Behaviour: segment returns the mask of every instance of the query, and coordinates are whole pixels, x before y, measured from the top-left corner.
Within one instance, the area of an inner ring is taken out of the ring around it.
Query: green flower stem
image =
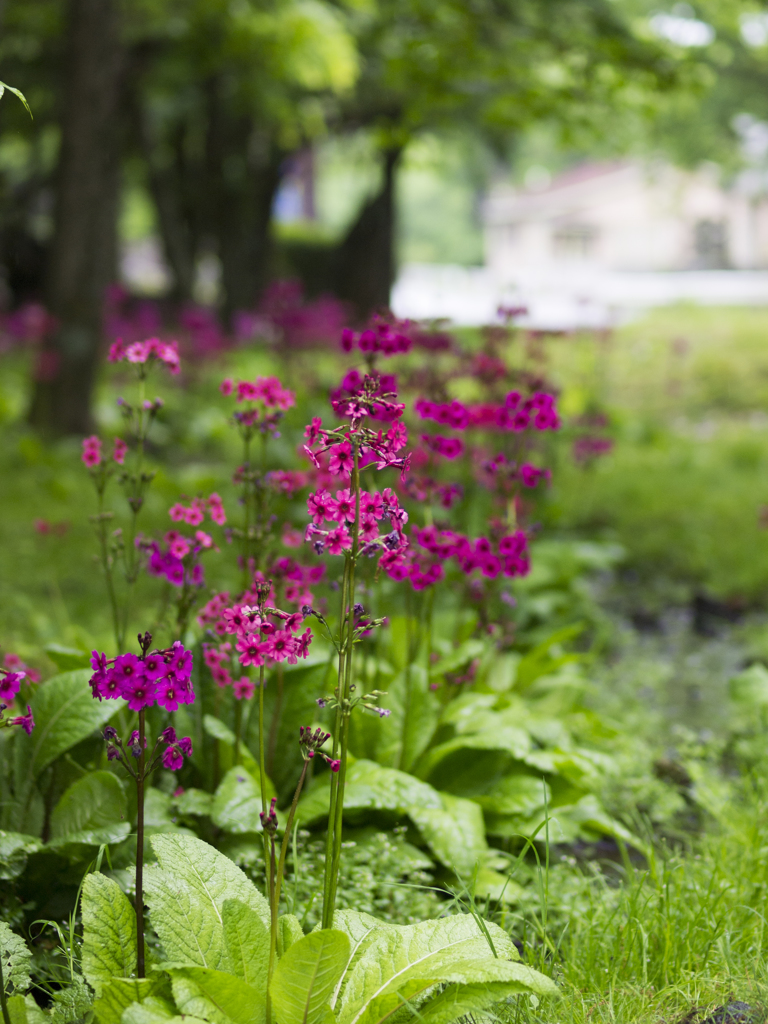
[[[137,455],[135,471],[135,484],[133,492],[133,502],[129,501],[130,513],[128,540],[124,547],[125,573],[127,586],[118,648],[123,650],[130,614],[132,593],[139,572],[139,561],[135,545],[138,517],[143,499],[143,468],[145,437],[148,425],[147,421],[148,417],[144,405],[146,390],[143,369],[140,373],[137,419]]]
[[[141,979],[145,977],[144,913],[143,898],[144,827],[144,794],[145,772],[145,709],[140,709],[139,714],[139,739],[140,749],[137,779],[137,839],[136,862],[136,882],[135,905],[137,924],[137,978]]]
[[[266,777],[264,757],[264,686],[265,668],[263,663],[259,669],[259,714],[258,735],[260,787],[262,814],[266,817]],[[269,850],[267,833],[263,831],[263,836],[265,867],[268,881],[268,864]]]
[[[344,683],[345,662],[343,638],[343,631],[347,606],[347,599],[349,576],[349,559],[345,558],[344,572],[342,581],[339,635],[340,639],[338,661],[338,673],[336,695],[339,702],[336,709],[333,728],[332,758],[337,758],[340,739],[342,714],[340,704]],[[323,907],[329,906],[331,867],[333,857],[334,825],[336,818],[336,805],[338,789],[338,775],[333,775],[330,782],[330,797],[328,823],[326,839],[325,864],[323,888]]]
[[[11,1024],[9,1013],[6,1000],[4,979],[2,967],[2,955],[0,955],[0,1009],[2,1012],[3,1024]]]
[[[345,653],[343,669],[344,679],[343,692],[338,694],[339,708],[337,712],[336,729],[341,725],[338,757],[341,762],[336,783],[336,798],[333,806],[329,809],[329,833],[333,828],[333,845],[330,866],[326,857],[327,889],[324,893],[323,928],[332,928],[340,865],[343,816],[343,807],[346,779],[350,710],[350,699],[352,691],[352,670],[354,637],[355,571],[359,545],[360,509],[360,484],[358,460],[359,452],[357,443],[353,442],[353,467],[351,483],[355,498],[355,516],[352,540],[352,547],[348,562],[348,581],[347,585],[346,620],[342,625],[342,636],[346,625],[346,636],[341,645]],[[336,756],[336,743],[334,743],[334,756]],[[340,677],[342,669],[340,658]]]
[[[274,883],[274,897],[272,906],[271,921],[270,950],[268,973],[268,988],[272,977],[278,942],[278,917],[280,896],[288,848],[295,814],[307,772],[309,761],[305,759],[301,773],[290,809],[284,831]]]
[[[249,573],[251,514],[252,483],[250,479],[250,449],[251,435],[250,428],[246,427],[243,434],[244,457],[244,525],[242,555],[243,559],[243,589],[247,590],[250,582]]]

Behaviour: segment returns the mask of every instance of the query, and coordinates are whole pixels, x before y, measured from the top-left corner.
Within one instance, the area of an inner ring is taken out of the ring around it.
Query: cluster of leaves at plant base
[[[433,655],[427,679],[425,639],[409,639],[406,619],[393,619],[386,645],[363,644],[359,662],[362,684],[387,690],[392,714],[384,722],[359,716],[353,721],[352,750],[360,759],[350,769],[345,809],[346,827],[389,831],[399,825],[407,826],[408,849],[417,846],[442,871],[467,879],[476,875],[477,894],[515,896],[506,871],[510,858],[494,847],[519,844],[517,837],[536,835],[548,810],[552,841],[565,842],[608,835],[639,845],[597,800],[606,774],[615,769],[609,754],[612,730],[583,703],[587,680],[582,658],[563,651],[577,630],[554,635],[525,653],[499,653],[491,639],[476,639],[471,617],[456,622],[448,615],[434,617]],[[134,842],[130,835],[135,816],[132,797],[106,757],[100,731],[115,713],[114,704],[92,701],[86,669],[65,672],[40,686],[31,701],[37,726],[33,734],[0,732],[2,802],[0,823],[0,876],[8,883],[0,900],[0,910],[5,916],[26,904],[28,922],[36,918],[61,920],[71,912],[84,871],[103,845],[109,847],[111,868],[127,890]],[[173,716],[177,729],[193,737],[195,753],[180,797],[170,796],[177,783],[169,774],[147,792],[146,831],[197,834],[258,874],[262,846],[257,824],[261,803],[253,735],[247,735],[236,767],[230,708],[216,708],[216,689],[204,668],[195,683],[199,698],[192,713],[183,709]],[[306,664],[286,668],[282,711],[276,736],[276,757],[267,796],[279,793],[282,802],[291,794],[301,763],[295,739],[299,727],[317,717],[316,697],[327,690],[328,659],[319,651]],[[320,775],[309,784],[298,814],[302,828],[321,828],[327,806],[327,781]],[[531,585],[531,602],[564,593],[563,582],[549,569]],[[473,686],[465,691],[448,681],[476,664]],[[267,716],[273,716],[275,687],[266,690]],[[409,867],[393,867],[393,880],[408,878]]]
[[[80,989],[91,996],[93,1018],[102,1024],[156,1024],[209,1021],[218,1024],[259,1024],[266,1019],[269,908],[251,881],[227,858],[197,838],[169,834],[150,839],[156,861],[146,873],[146,898],[157,939],[148,978],[136,979],[136,922],[132,905],[114,880],[97,872],[87,875],[82,894],[83,932]],[[384,922],[369,915],[348,910],[337,912],[334,929],[304,934],[298,919],[286,914],[280,920],[279,960],[269,989],[276,1024],[373,1024],[401,1011],[403,1018],[445,1022],[520,994],[552,995],[557,991],[551,980],[521,963],[514,945],[502,928],[471,915],[456,915],[405,927]]]

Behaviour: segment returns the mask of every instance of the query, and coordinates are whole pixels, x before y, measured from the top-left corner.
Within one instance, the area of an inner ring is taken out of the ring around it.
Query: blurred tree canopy
[[[381,163],[381,188],[362,207],[340,244],[324,253],[323,281],[362,315],[386,303],[394,273],[394,180],[402,152],[412,138],[426,131],[466,134],[502,152],[514,135],[540,120],[556,121],[567,134],[597,129],[618,111],[652,112],[661,94],[690,91],[700,81],[700,58],[648,31],[647,13],[625,0],[123,0],[0,0],[0,77],[25,91],[36,118],[5,103],[0,111],[0,262],[5,268],[9,303],[41,298],[59,321],[34,390],[31,421],[51,431],[87,430],[89,399],[101,337],[102,300],[106,286],[117,278],[119,199],[127,181],[139,181],[150,194],[176,301],[190,300],[200,255],[214,253],[221,265],[221,309],[224,316],[255,305],[273,269],[272,204],[289,158],[325,136],[366,130],[374,136]]]

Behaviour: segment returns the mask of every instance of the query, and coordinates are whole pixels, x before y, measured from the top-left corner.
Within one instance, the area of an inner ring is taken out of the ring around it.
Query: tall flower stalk
[[[161,364],[177,375],[181,369],[177,344],[154,338],[125,346],[121,341],[114,342],[109,351],[109,362],[128,362],[136,368],[138,379],[138,396],[135,406],[121,398],[117,400],[133,440],[133,452],[128,467],[124,464],[130,447],[120,438],[115,438],[111,462],[102,456],[102,442],[96,434],[83,441],[82,460],[89,469],[97,492],[98,510],[92,518],[99,544],[99,559],[104,573],[116,647],[123,649],[130,619],[133,593],[141,565],[141,554],[137,540],[138,519],[144,504],[147,489],[155,474],[145,469],[145,447],[151,425],[163,404],[162,399],[147,400],[146,383],[152,365]],[[104,507],[107,483],[116,470],[129,507],[129,520],[126,537],[118,530],[109,535],[109,525],[115,514]],[[118,559],[122,560],[125,589],[121,607],[115,583],[114,570]]]
[[[104,731],[108,760],[118,760],[135,782],[137,799],[137,833],[135,891],[135,909],[137,925],[137,978],[145,977],[144,906],[143,892],[145,785],[150,775],[161,765],[171,771],[178,770],[192,753],[192,745],[189,737],[177,738],[174,727],[168,726],[157,738],[151,752],[147,757],[146,709],[156,704],[170,712],[177,710],[181,703],[193,703],[194,695],[191,684],[192,654],[178,642],[164,650],[151,649],[152,635],[147,633],[138,636],[141,655],[127,653],[110,660],[94,650],[92,657],[93,674],[90,681],[93,696],[99,700],[121,698],[126,701],[129,709],[137,713],[138,726],[123,743],[115,727],[107,726]]]
[[[390,712],[378,707],[378,692],[356,698],[354,676],[354,644],[381,620],[361,623],[361,609],[355,600],[358,562],[362,556],[379,556],[379,567],[397,578],[409,543],[402,530],[408,518],[390,488],[381,493],[363,491],[359,483],[362,465],[407,470],[409,457],[401,453],[407,441],[406,429],[399,421],[405,407],[396,401],[395,379],[390,375],[368,374],[363,378],[353,370],[331,396],[335,413],[347,421],[341,426],[325,430],[317,418],[304,431],[309,444],[304,447],[319,473],[330,481],[335,477],[350,483],[332,497],[328,489],[320,489],[309,495],[308,508],[311,520],[305,535],[318,554],[344,555],[338,632],[334,637],[321,614],[309,609],[325,627],[338,657],[337,683],[333,697],[320,700],[321,706],[335,708],[332,757],[340,763],[338,775],[331,780],[330,801],[323,886],[323,927],[332,927],[339,875],[342,840],[344,795],[347,775],[350,717],[354,708],[360,704],[384,716]],[[367,418],[392,424],[386,431],[366,425]],[[388,519],[391,530],[381,535],[379,522]],[[324,529],[326,523],[336,524]]]

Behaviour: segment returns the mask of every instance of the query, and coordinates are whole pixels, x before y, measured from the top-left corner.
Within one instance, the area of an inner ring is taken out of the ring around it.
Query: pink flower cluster
[[[102,441],[96,434],[82,440],[82,451],[81,460],[88,468],[94,468],[102,464]],[[127,443],[117,436],[114,440],[112,457],[115,463],[123,465],[128,449]]]
[[[490,487],[494,487],[507,494],[517,482],[528,488],[535,488],[542,479],[551,480],[551,470],[537,467],[527,462],[519,465],[501,453],[493,458],[485,460],[480,464],[478,477],[480,482]]]
[[[203,655],[205,663],[211,671],[212,676],[217,685],[221,688],[232,686],[235,699],[251,699],[255,691],[255,684],[248,676],[244,675],[234,680],[230,672],[232,644],[228,642],[216,646],[208,644],[203,645]]]
[[[301,471],[281,470],[274,470],[267,473],[265,477],[266,482],[275,490],[291,498],[298,491],[309,485],[309,474]]]
[[[292,636],[301,628],[304,617],[300,612],[285,612],[271,605],[263,605],[260,613],[256,588],[258,580],[253,591],[246,591],[239,600],[231,605],[228,593],[216,595],[201,611],[197,621],[202,625],[207,626],[220,636],[234,635],[237,654],[242,667],[267,665],[271,663],[286,661],[290,664],[296,664],[299,657],[306,659],[313,632],[308,628],[301,636]],[[218,685],[225,686],[232,682],[228,672],[224,675],[223,661],[228,657],[229,646],[225,644],[216,649],[209,647],[205,662],[214,670],[214,661],[220,674],[217,678]],[[277,619],[277,625],[269,619]]]
[[[591,436],[584,436],[574,439],[572,453],[575,462],[582,465],[590,462],[598,457],[609,453],[613,447],[613,441],[608,438],[603,438]]]
[[[355,415],[355,400],[367,394],[371,399],[366,406],[365,413],[372,419],[384,422],[392,422],[401,416],[405,408],[403,404],[392,401],[392,398],[397,396],[397,380],[394,374],[378,374],[374,376],[363,376],[356,370],[349,370],[338,387],[330,393],[330,403],[334,411],[340,416]],[[375,387],[371,387],[371,382],[375,380]]]
[[[380,550],[384,552],[379,563],[382,568],[388,569],[407,548],[408,543],[402,531],[409,518],[391,488],[386,488],[382,493],[360,491],[359,542],[363,553],[374,555]],[[352,548],[353,538],[351,530],[356,518],[355,498],[350,489],[336,490],[335,498],[326,490],[319,490],[309,495],[307,505],[311,521],[306,530],[305,540],[313,542],[316,552],[320,555],[326,548],[331,555],[339,555]],[[386,518],[391,529],[385,536],[379,533],[379,522]],[[338,524],[330,529],[322,529],[325,522]]]
[[[183,522],[192,526],[197,526],[203,523],[206,511],[214,523],[218,525],[224,525],[227,519],[222,500],[216,492],[212,492],[207,498],[194,498],[188,507],[178,502],[171,506],[168,513],[173,522]]]
[[[149,574],[156,577],[164,577],[174,586],[181,587],[186,583],[193,586],[202,586],[204,582],[203,567],[198,563],[184,564],[188,555],[197,556],[204,550],[213,546],[212,538],[202,530],[196,531],[194,542],[177,531],[167,531],[164,538],[167,547],[164,551],[158,542],[137,540],[149,553],[147,568]]]
[[[458,438],[444,437],[440,435],[423,434],[420,439],[426,447],[435,454],[440,455],[449,460],[455,459],[461,456],[464,451],[464,442]]]
[[[121,339],[116,340],[109,348],[108,358],[110,362],[126,361],[135,364],[145,364],[153,360],[161,363],[168,368],[171,373],[176,374],[180,373],[180,359],[177,341],[165,342],[157,338],[151,338],[144,341],[138,341],[125,345]]]
[[[468,575],[479,569],[485,577],[494,578],[501,574],[510,577],[527,575],[530,569],[526,535],[522,529],[500,537],[495,543],[483,536],[473,541],[464,535],[448,530],[439,530],[434,526],[428,526],[422,529],[413,529],[413,537],[417,544],[439,560],[455,559],[462,571]]]
[[[506,397],[503,405],[486,404],[466,405],[456,400],[446,403],[438,403],[421,399],[413,407],[421,419],[430,419],[454,429],[470,429],[501,430],[519,432],[532,428],[542,431],[559,429],[560,423],[555,406],[555,397],[545,392],[535,392],[525,400],[518,391],[512,391]]]
[[[341,337],[341,347],[343,351],[349,353],[355,348],[366,355],[379,354],[387,357],[410,351],[414,340],[406,333],[411,325],[406,321],[392,323],[379,316],[374,316],[371,320],[369,326],[361,332],[357,333],[348,328],[343,329]]]
[[[228,378],[221,382],[220,390],[223,395],[228,396],[235,394],[237,403],[250,402],[262,402],[266,408],[279,410],[283,412],[295,405],[295,394],[283,386],[277,377],[258,377],[253,381],[239,381],[235,384],[232,379]]]
[[[124,698],[131,710],[138,711],[156,704],[168,711],[174,711],[182,704],[191,704],[195,698],[191,683],[191,676],[193,660],[191,651],[186,650],[180,642],[176,641],[171,648],[153,651],[141,657],[128,652],[108,661],[104,653],[92,652],[91,665],[94,671],[89,683],[94,697],[109,699]]]

